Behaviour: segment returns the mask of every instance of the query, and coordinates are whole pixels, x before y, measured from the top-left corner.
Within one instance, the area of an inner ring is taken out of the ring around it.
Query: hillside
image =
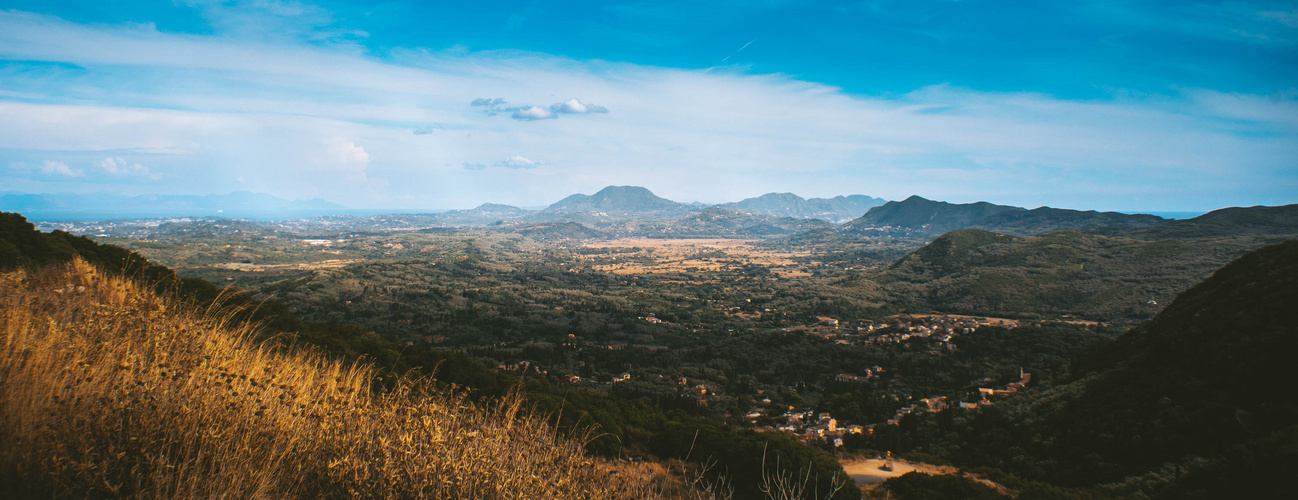
[[[1257,237],[1192,240],[1147,241],[1062,231],[1026,237],[1002,235],[979,229],[969,229],[949,232],[902,258],[883,271],[867,279],[883,284],[894,306],[922,313],[931,310],[1000,316],[1054,318],[1066,315],[1101,321],[1128,321],[1149,319],[1179,293],[1234,258],[1275,240]]]
[[[328,361],[312,353],[252,342],[250,327],[191,312],[127,280],[106,276],[79,260],[66,267],[0,275],[0,336],[0,376],[7,388],[0,396],[0,482],[8,493],[22,496],[135,497],[344,498],[646,498],[664,490],[648,473],[586,457],[579,441],[561,439],[546,420],[521,415],[519,398],[508,398],[490,407],[472,404],[460,393],[435,388],[429,379],[403,378],[390,389],[372,391],[378,372],[364,365]]]
[[[710,207],[698,214],[689,216],[673,222],[661,229],[661,234],[670,237],[697,238],[763,238],[773,236],[787,235],[832,227],[832,224],[817,218],[778,217],[765,215],[753,215],[729,210],[719,207]]]
[[[1157,216],[1138,214],[1134,215],[1111,212],[1082,211],[1041,207],[1033,210],[984,202],[961,204],[933,201],[917,196],[912,196],[900,202],[892,202],[870,209],[865,215],[844,225],[842,232],[858,236],[879,234],[917,237],[930,237],[958,229],[977,228],[1012,235],[1031,235],[1066,229],[1077,230],[1097,228],[1137,228],[1157,225],[1165,221]]]
[[[1298,298],[1298,241],[1289,241],[1256,250],[1236,259],[1181,294],[1153,319],[1073,361],[1065,383],[1029,385],[1028,390],[972,412],[952,411],[903,423],[893,442],[906,442],[966,466],[991,466],[1024,477],[1060,485],[1091,488],[1104,495],[1167,498],[1272,498],[1282,483],[1298,474],[1298,392],[1291,382],[1298,379],[1298,368],[1291,361],[1298,353],[1298,329],[1289,317]]]
[[[806,199],[791,193],[769,193],[764,195],[735,202],[716,205],[716,207],[748,214],[808,219],[813,218],[835,223],[843,223],[859,217],[871,208],[883,204],[887,200],[861,195],[839,196],[832,198],[814,198]]]

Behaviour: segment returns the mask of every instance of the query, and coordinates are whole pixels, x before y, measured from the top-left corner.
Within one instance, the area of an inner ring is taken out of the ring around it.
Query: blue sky
[[[1298,2],[1086,2],[945,1],[851,2],[390,2],[378,4],[273,1],[0,2],[0,191],[202,194],[249,190],[290,198],[323,198],[357,208],[465,208],[487,201],[534,206],[611,184],[642,185],[677,201],[723,202],[780,190],[813,197],[858,193],[898,200],[912,194],[951,201],[1130,211],[1199,211],[1227,206],[1298,203]]]

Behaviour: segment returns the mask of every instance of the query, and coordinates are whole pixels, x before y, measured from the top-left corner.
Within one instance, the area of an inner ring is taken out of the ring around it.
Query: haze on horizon
[[[1298,10],[1292,2],[889,2],[576,2],[420,3],[297,2],[273,0],[56,2],[19,0],[0,3],[0,193],[212,194],[251,190],[289,199],[319,198],[356,208],[417,209],[467,208],[488,202],[537,207],[609,185],[637,185],[676,201],[727,202],[775,191],[817,197],[860,194],[898,200],[914,194],[937,200],[1121,211],[1204,211],[1227,206],[1298,203]]]

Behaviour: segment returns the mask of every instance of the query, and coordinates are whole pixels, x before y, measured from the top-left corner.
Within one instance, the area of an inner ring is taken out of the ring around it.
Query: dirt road
[[[892,459],[892,471],[881,470],[880,468],[886,461],[882,459],[866,459],[843,463],[844,471],[855,481],[858,486],[880,483],[892,477],[896,477],[914,471],[918,471],[934,475],[957,473],[957,469],[950,467],[911,463],[902,460]]]

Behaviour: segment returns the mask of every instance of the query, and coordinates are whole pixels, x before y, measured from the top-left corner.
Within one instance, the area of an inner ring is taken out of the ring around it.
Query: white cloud
[[[75,171],[69,167],[66,163],[60,161],[46,160],[40,167],[41,172],[49,174],[56,174],[69,177],[81,176],[81,171]]]
[[[495,164],[495,166],[513,169],[528,169],[535,168],[538,164],[538,163],[526,157],[518,155],[515,155],[507,158]]]
[[[556,103],[551,106],[551,110],[557,113],[572,114],[607,113],[608,111],[605,107],[592,104],[587,104],[582,102],[576,98],[572,98],[560,103]]]
[[[484,170],[487,166],[481,163],[465,162],[461,166],[466,170],[475,171]]]
[[[511,117],[518,120],[531,121],[555,118],[558,116],[549,110],[536,106],[528,106],[526,107],[518,108],[513,111]]]
[[[369,182],[368,169],[371,160],[370,155],[364,148],[357,145],[353,140],[343,136],[335,135],[324,141],[323,155],[311,166],[307,166],[308,170],[321,171],[339,175],[342,180],[350,182]]]
[[[155,174],[151,172],[145,167],[138,163],[130,163],[120,157],[110,157],[93,162],[93,164],[108,173],[113,175],[124,176],[130,175],[141,176],[156,180],[161,178],[160,174]]]
[[[356,145],[352,140],[339,136],[335,136],[326,141],[326,153],[338,163],[343,164],[354,164],[367,165],[370,161],[370,156],[363,148]]]

